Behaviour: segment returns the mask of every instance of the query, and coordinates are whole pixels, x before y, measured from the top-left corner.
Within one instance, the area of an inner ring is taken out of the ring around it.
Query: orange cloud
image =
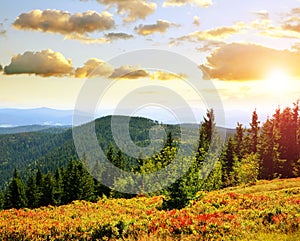
[[[177,25],[164,20],[157,20],[156,24],[144,25],[142,25],[142,24],[137,27],[135,27],[135,31],[139,34],[144,36],[152,34],[156,32],[165,33],[168,28],[172,26],[179,26]]]
[[[145,70],[142,69],[137,66],[125,65],[126,66],[122,66],[114,70],[114,71],[109,77],[109,78],[116,79],[137,79],[142,78],[149,77],[149,73]]]
[[[174,6],[178,7],[183,6],[189,4],[198,6],[203,7],[208,7],[213,4],[212,1],[213,0],[167,0],[163,3],[163,7]]]
[[[269,13],[265,11],[256,12],[255,14],[257,14],[260,18],[260,20],[253,21],[250,25],[250,27],[256,30],[259,30],[261,35],[269,37],[278,38],[300,38],[300,8],[294,8],[296,9],[292,9],[289,13],[285,14],[286,18],[282,20],[280,25],[276,25],[272,23],[272,22],[269,18]]]
[[[59,33],[64,35],[77,34],[82,35],[93,32],[98,31],[102,31],[107,30],[113,28],[115,24],[111,14],[107,12],[98,13],[94,11],[90,11],[82,13],[76,13],[72,15],[68,12],[61,11],[57,10],[48,10],[40,11],[42,10],[34,10],[28,13],[24,13],[19,16],[12,25],[17,29],[26,30],[34,30],[44,32]]]
[[[193,24],[197,26],[200,26],[200,20],[198,16],[194,16],[193,19]]]
[[[126,22],[133,22],[139,19],[145,19],[148,15],[153,14],[155,10],[157,5],[154,3],[150,3],[149,4],[147,0],[97,0],[99,3],[104,4],[110,6],[116,5],[117,7],[117,11],[118,13],[123,15],[125,12],[126,16],[123,20]]]
[[[264,79],[269,71],[275,68],[279,68],[285,70],[290,76],[300,76],[300,70],[299,66],[300,60],[300,51],[278,50],[258,45],[252,44],[233,43],[222,46],[214,51],[211,55],[207,57],[207,63],[199,66],[204,73],[206,79],[231,80],[236,80],[243,81]]]
[[[151,79],[154,80],[161,80],[163,81],[177,79],[181,79],[186,78],[186,75],[180,73],[180,74],[169,73],[169,72],[158,71],[151,74]]]
[[[44,50],[40,52],[25,52],[24,54],[20,54],[13,56],[9,65],[4,68],[4,73],[8,75],[17,74],[33,74],[45,77],[54,76],[62,76],[69,75],[72,70],[73,70],[72,63],[70,59],[66,59],[61,53],[57,52],[53,52],[52,50],[48,49],[49,50]]]
[[[76,69],[75,72],[75,77],[78,78],[85,78],[99,76],[107,77],[111,75],[112,74],[114,70],[112,66],[105,62],[101,60],[94,58],[92,58],[85,62],[84,66]]]
[[[178,44],[183,41],[188,41],[192,42],[199,41],[216,40],[214,41],[221,40],[227,38],[232,35],[235,34],[239,33],[241,30],[245,28],[244,24],[242,23],[237,23],[236,25],[228,27],[223,27],[207,30],[201,31],[197,31],[181,37],[171,40],[170,45],[174,45]]]

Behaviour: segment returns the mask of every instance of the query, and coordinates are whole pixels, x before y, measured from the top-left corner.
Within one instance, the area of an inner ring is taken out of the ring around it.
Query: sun
[[[291,77],[287,72],[282,69],[274,69],[269,72],[268,73],[264,82],[265,87],[270,90],[277,91],[282,91],[287,89],[288,88],[289,88]]]

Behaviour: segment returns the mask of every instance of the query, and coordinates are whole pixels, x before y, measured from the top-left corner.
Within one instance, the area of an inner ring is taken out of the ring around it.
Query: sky
[[[250,1],[228,0],[75,0],[56,1],[13,0],[2,2],[0,20],[0,108],[30,108],[45,107],[59,109],[76,109],[93,112],[97,115],[105,115],[114,113],[142,115],[162,121],[191,121],[183,116],[188,116],[190,108],[198,121],[206,109],[213,108],[226,114],[219,125],[234,126],[238,120],[243,123],[250,121],[252,111],[256,109],[262,119],[273,114],[277,107],[291,106],[300,97],[300,0],[254,0]]]

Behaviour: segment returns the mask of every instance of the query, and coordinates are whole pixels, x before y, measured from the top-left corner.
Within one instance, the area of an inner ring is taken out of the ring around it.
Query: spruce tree
[[[4,206],[4,195],[1,189],[0,190],[0,210],[2,210]]]
[[[259,129],[260,129],[259,125],[258,116],[256,110],[255,110],[252,115],[252,120],[250,124],[251,128],[250,129],[251,143],[249,148],[251,153],[257,153],[258,140],[259,136]]]
[[[237,159],[234,148],[235,148],[234,143],[234,141],[232,137],[230,137],[227,142],[227,144],[224,152],[221,158],[222,168],[222,182],[224,187],[230,186],[233,182],[233,178],[232,175],[234,163],[238,160]]]
[[[94,182],[93,178],[86,169],[82,162],[78,161],[69,161],[68,165],[64,174],[63,181],[64,191],[63,202],[65,203],[69,203],[75,200],[83,200],[92,201],[95,199],[94,192]]]
[[[54,180],[54,205],[58,205],[62,204],[63,190],[63,183],[62,174],[63,170],[59,168],[58,168],[55,173]]]
[[[279,136],[278,130],[275,127],[274,120],[269,119],[263,124],[260,137],[260,143],[258,147],[259,158],[261,161],[260,160],[259,178],[264,179],[273,179],[277,172],[277,174],[281,172],[281,169],[279,161],[279,146],[278,142]]]
[[[28,202],[28,207],[31,208],[37,208],[39,205],[40,197],[40,193],[38,188],[36,184],[36,180],[34,175],[31,175],[28,180],[26,190],[26,195]]]
[[[40,201],[40,205],[43,206],[53,205],[55,204],[54,191],[55,186],[54,180],[51,173],[48,173],[44,176],[42,190],[42,195]]]
[[[6,209],[15,208],[23,208],[27,206],[26,189],[21,177],[20,176],[16,168],[14,171],[13,178],[8,187],[5,193],[4,202],[4,206]]]

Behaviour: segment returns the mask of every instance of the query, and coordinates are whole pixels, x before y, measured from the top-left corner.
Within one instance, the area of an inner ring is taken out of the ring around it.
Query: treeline
[[[107,152],[107,159],[116,166],[128,172],[144,174],[138,182],[142,184],[139,190],[131,189],[135,187],[132,178],[115,178],[104,166],[92,167],[93,176],[86,170],[85,161],[70,161],[66,168],[58,168],[55,173],[42,174],[40,170],[34,175],[30,176],[25,185],[16,169],[12,180],[0,198],[0,206],[6,208],[17,208],[26,207],[33,208],[41,206],[66,204],[74,200],[84,200],[93,201],[104,195],[108,197],[123,197],[128,198],[135,196],[114,190],[122,190],[133,193],[144,193],[143,187],[154,185],[159,190],[151,195],[163,194],[165,198],[162,207],[168,209],[181,208],[189,204],[196,196],[197,192],[204,190],[212,190],[256,181],[258,179],[288,178],[300,176],[300,129],[299,106],[298,101],[292,108],[288,107],[282,110],[278,108],[273,116],[269,117],[264,123],[260,123],[256,111],[253,112],[249,129],[238,123],[236,129],[235,134],[228,138],[224,146],[216,130],[213,110],[209,110],[200,125],[198,146],[195,152],[188,156],[184,155],[180,156],[179,149],[180,142],[170,131],[165,141],[162,150],[150,157],[144,157],[141,152],[140,158],[136,159],[134,164],[130,163],[122,152],[111,145]],[[156,172],[166,167],[173,161],[175,157],[181,160],[182,169],[188,165],[188,171],[171,185],[162,189],[172,176],[177,176],[174,170],[163,180],[154,181],[147,178],[147,174]],[[110,184],[112,188],[105,187],[96,180],[104,180]]]
[[[80,161],[70,161],[66,168],[58,168],[54,174],[51,173],[43,174],[39,169],[35,175],[31,175],[25,184],[23,181],[17,170],[14,171],[12,179],[5,191],[0,193],[0,207],[5,209],[16,208],[22,208],[26,207],[31,208],[36,208],[42,206],[55,205],[55,206],[69,203],[75,200],[80,200],[95,201],[97,196],[102,195],[101,186],[91,175]]]

